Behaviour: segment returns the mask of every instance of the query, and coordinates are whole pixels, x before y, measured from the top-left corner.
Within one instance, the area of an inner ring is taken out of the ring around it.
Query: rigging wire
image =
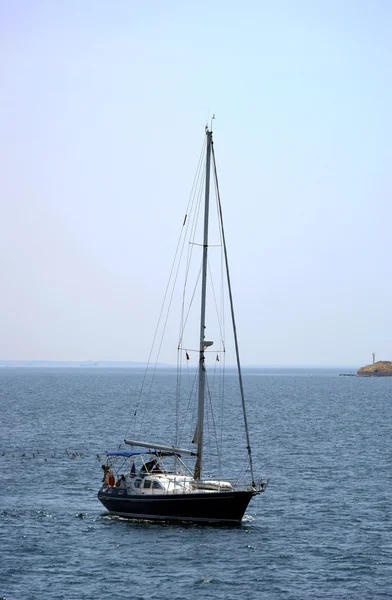
[[[185,312],[185,304],[186,294],[188,287],[188,281],[195,240],[197,224],[199,217],[202,200],[202,193],[205,182],[205,172],[204,170],[202,180],[200,181],[198,197],[194,212],[192,213],[193,217],[190,233],[190,238],[187,255],[185,277],[182,298],[182,303],[179,338],[179,345],[181,344],[184,331],[189,314],[193,301],[196,289],[202,270],[202,265],[200,265],[199,273],[194,287],[194,291],[190,302],[188,306],[188,311],[186,316],[184,318]]]
[[[217,184],[217,178],[216,173],[214,173],[213,182],[214,180],[215,198],[215,203],[217,214],[217,220],[219,228],[219,233],[221,250],[220,255],[221,264],[220,271],[221,275],[220,284],[220,316],[221,342],[223,350],[223,365],[220,361],[221,384],[220,405],[220,447],[223,448],[224,411],[225,383],[226,361],[226,350],[225,346],[226,334],[226,325],[225,318],[226,314],[225,307],[225,257],[223,245],[222,226],[221,217],[219,211],[219,192]]]
[[[235,318],[233,307],[233,302],[230,277],[228,263],[227,250],[224,231],[222,209],[220,199],[219,186],[218,182],[216,162],[214,150],[214,146],[212,144],[212,154],[215,180],[216,182],[217,198],[218,202],[220,219],[222,230],[222,238],[225,257],[226,273],[230,302],[234,339],[235,347],[236,351],[237,365],[242,406],[247,445],[248,456],[252,482],[252,486],[255,487],[255,483],[249,433],[245,401],[241,368],[239,357],[239,350]]]
[[[195,392],[196,390],[196,385],[198,378],[198,369],[196,369],[195,372],[192,385],[190,388],[188,398],[188,403],[184,414],[190,414],[191,410],[192,399],[193,401],[193,417],[192,422],[194,425],[194,419],[196,412],[196,400],[197,396]],[[184,418],[182,428],[180,432],[179,439],[180,444],[186,437],[191,440],[194,433],[191,429],[192,425]],[[188,433],[185,437],[185,429],[188,424]]]
[[[201,272],[201,266],[199,271],[189,305],[187,314],[185,317],[185,301],[188,281],[193,250],[193,244],[189,242],[186,260],[185,278],[183,288],[181,309],[179,339],[177,350],[177,375],[176,398],[176,443],[179,444],[179,417],[181,390],[182,362],[182,356],[181,349],[183,336],[186,324],[196,291]],[[196,227],[201,205],[202,191],[204,184],[205,176],[205,172],[200,169],[197,177],[198,185],[195,184],[192,203],[189,211],[191,216],[189,220],[190,226],[190,239],[194,241],[196,232]],[[182,256],[184,249],[185,242],[187,238],[184,236],[181,253]],[[188,366],[188,384],[189,382],[189,364]]]
[[[219,310],[217,301],[216,297],[215,288],[213,280],[209,261],[208,262],[208,271],[210,278],[210,282],[214,301],[217,318],[219,326],[221,340],[223,348],[224,348],[224,343],[222,325],[221,316]]]
[[[187,206],[185,216],[182,225],[179,238],[171,268],[161,307],[148,358],[147,364],[134,411],[133,420],[134,431],[136,432],[137,414],[141,399],[144,389],[147,376],[150,366],[151,360],[155,345],[166,301],[168,295],[173,273],[177,259],[182,237],[186,238],[184,231],[186,225],[185,232],[188,227],[187,216],[189,209],[192,204],[192,200],[194,196],[194,191],[196,183],[199,178],[204,156],[206,149],[206,140],[204,140],[195,176]],[[158,359],[157,358],[152,376],[152,381],[154,378]],[[126,438],[132,425],[132,420],[126,431],[125,436]],[[151,391],[151,386],[150,384],[149,395]]]
[[[221,367],[221,384],[220,407],[220,447],[223,448],[223,433],[224,413],[224,407],[225,409],[224,400],[225,381],[226,363],[226,354],[224,351],[223,358],[223,364]]]
[[[183,241],[179,261],[178,259],[177,268],[175,273],[175,277],[173,282],[168,308],[167,306],[166,317],[162,333],[159,347],[156,360],[154,371],[155,372],[159,358],[162,345],[169,315],[174,293],[179,271],[180,266],[181,262],[181,255],[182,257],[185,241],[187,238],[186,233],[189,225],[189,221],[186,227],[185,232],[183,235]],[[201,166],[203,153],[200,158],[199,163]],[[150,391],[151,391],[152,382],[151,380]],[[186,222],[184,219],[183,228]]]
[[[183,327],[180,333],[179,344],[180,345],[182,345],[182,342],[185,329],[190,313],[191,308],[195,297],[202,271],[202,266],[200,265],[199,271],[196,279],[191,297],[188,307],[188,309],[184,320]],[[189,350],[192,351],[194,350]]]
[[[217,436],[217,429],[215,425],[215,421],[213,408],[211,392],[208,379],[206,375],[206,380],[207,394],[209,401],[210,409],[211,413],[211,417],[213,429],[214,437],[217,452],[218,464],[220,471],[220,477],[221,475],[222,463],[221,458],[221,454]],[[207,414],[208,416],[208,412],[207,410]]]

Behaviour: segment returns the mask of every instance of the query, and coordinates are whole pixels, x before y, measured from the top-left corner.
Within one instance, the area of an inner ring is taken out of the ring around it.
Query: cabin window
[[[163,486],[157,481],[153,481],[153,483],[152,488],[155,489],[163,489]]]
[[[151,488],[151,481],[149,480],[145,480],[144,483],[144,488]]]
[[[140,485],[141,481],[142,480],[139,479],[135,480],[134,487],[136,488],[140,488]]]

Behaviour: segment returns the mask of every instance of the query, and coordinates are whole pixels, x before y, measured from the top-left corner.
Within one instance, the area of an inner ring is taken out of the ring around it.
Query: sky
[[[214,137],[225,222],[241,356],[244,364],[274,365],[364,365],[375,359],[392,360],[391,195],[392,85],[391,81],[392,5],[388,0],[280,0],[135,2],[131,0],[12,1],[0,0],[0,360],[103,360],[143,362],[147,359],[181,224],[204,137],[204,126],[215,112]],[[170,362],[170,354],[162,351],[161,360]]]

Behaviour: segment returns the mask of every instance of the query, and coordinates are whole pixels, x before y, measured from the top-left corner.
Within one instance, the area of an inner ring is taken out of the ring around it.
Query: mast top
[[[213,130],[213,120],[215,120],[215,112],[212,116],[209,127],[208,122],[206,123],[205,130],[206,134],[208,133],[212,134]]]

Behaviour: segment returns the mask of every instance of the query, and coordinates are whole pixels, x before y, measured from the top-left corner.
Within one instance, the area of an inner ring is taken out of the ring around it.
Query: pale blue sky
[[[69,1],[0,1],[0,164],[1,232],[0,359],[113,360],[144,361],[147,357],[167,276],[203,139],[205,121],[215,112],[215,142],[231,263],[241,351],[244,364],[365,364],[375,350],[378,359],[392,359],[391,204],[391,59],[392,3],[386,0],[197,2]]]

